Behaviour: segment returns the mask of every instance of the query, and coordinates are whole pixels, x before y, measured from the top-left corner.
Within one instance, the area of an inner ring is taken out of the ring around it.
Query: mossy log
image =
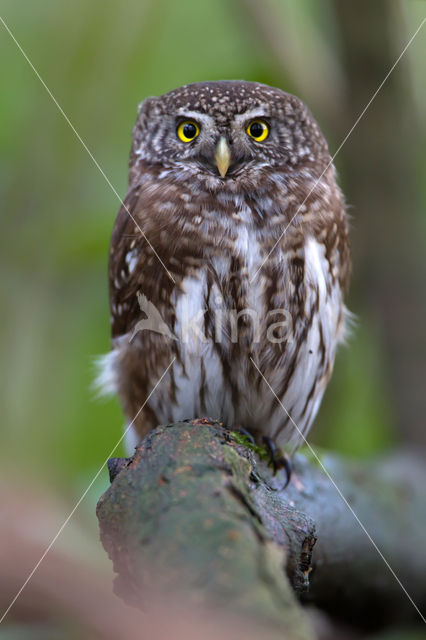
[[[273,488],[274,479],[265,464],[239,437],[207,418],[159,427],[147,435],[131,459],[113,459],[109,464],[112,484],[99,501],[97,511],[103,545],[111,558],[116,572],[115,590],[127,603],[148,608],[150,599],[160,593],[177,598],[187,605],[239,616],[262,624],[267,632],[281,631],[281,637],[304,640],[314,636],[300,602],[308,601],[347,621],[372,627],[397,619],[408,619],[418,614],[368,535],[367,531],[420,609],[426,604],[426,555],[424,551],[426,516],[424,493],[426,474],[424,467],[402,458],[360,464],[325,455],[322,462],[352,508],[352,512],[320,465],[302,454],[295,456],[293,480],[286,489],[278,491]]]

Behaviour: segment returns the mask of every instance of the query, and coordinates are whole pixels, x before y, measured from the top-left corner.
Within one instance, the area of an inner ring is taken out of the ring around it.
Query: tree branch
[[[144,439],[133,457],[109,464],[114,481],[99,501],[97,510],[103,544],[114,563],[116,592],[129,603],[149,608],[150,599],[159,593],[178,595],[183,602],[255,620],[271,631],[281,630],[289,638],[313,638],[312,631],[294,594],[345,618],[367,623],[373,610],[376,620],[409,618],[416,612],[381,557],[322,469],[300,454],[296,457],[294,482],[284,491],[272,491],[270,473],[249,448],[239,444],[232,434],[218,424],[202,419],[157,428]],[[357,465],[328,456],[324,464],[381,550],[420,607],[426,603],[426,557],[422,550],[426,511],[421,493],[426,481],[426,472],[422,466],[395,460]]]

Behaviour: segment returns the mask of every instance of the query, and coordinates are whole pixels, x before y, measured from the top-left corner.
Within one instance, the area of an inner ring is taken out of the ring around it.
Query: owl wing
[[[143,269],[146,256],[146,250],[149,246],[143,235],[140,224],[140,190],[137,186],[130,189],[118,213],[111,238],[109,261],[109,289],[112,339],[118,337],[131,331],[142,315],[137,295],[143,285],[146,278]]]

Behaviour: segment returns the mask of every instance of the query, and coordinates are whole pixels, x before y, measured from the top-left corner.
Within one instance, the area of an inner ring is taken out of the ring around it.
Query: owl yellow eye
[[[186,143],[190,142],[198,136],[200,131],[198,125],[193,121],[183,121],[178,127],[177,130],[177,134],[180,140]]]
[[[245,132],[252,138],[258,142],[262,142],[268,137],[269,133],[269,127],[267,123],[262,120],[252,120],[249,124]]]

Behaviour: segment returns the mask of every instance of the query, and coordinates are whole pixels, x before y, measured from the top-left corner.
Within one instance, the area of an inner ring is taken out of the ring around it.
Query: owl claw
[[[252,445],[255,445],[255,440],[252,434],[246,429],[242,427],[235,427],[231,430],[243,435],[249,440]]]
[[[276,489],[282,491],[287,487],[291,479],[292,473],[292,466],[291,461],[288,456],[277,447],[271,438],[263,435],[262,440],[270,456],[268,464],[272,469],[275,476],[279,470],[284,470],[286,475],[286,480],[281,489]]]

